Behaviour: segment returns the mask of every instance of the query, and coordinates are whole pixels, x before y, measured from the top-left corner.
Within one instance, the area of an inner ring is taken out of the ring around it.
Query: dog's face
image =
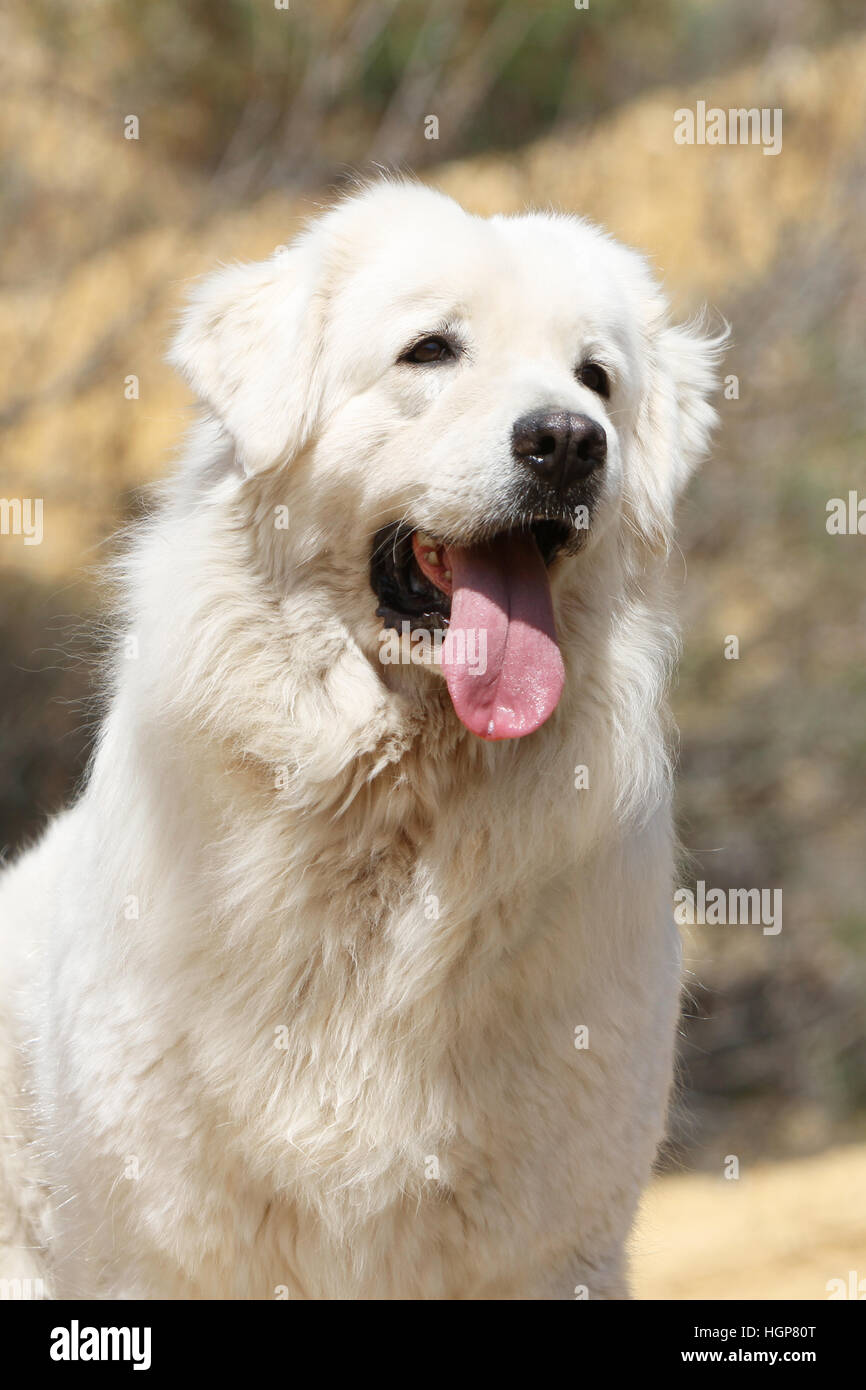
[[[352,592],[356,639],[366,648],[381,631],[447,633],[442,647],[412,644],[441,664],[457,714],[472,732],[491,740],[532,733],[556,708],[565,674],[556,634],[556,606],[602,547],[665,544],[676,496],[706,441],[713,414],[705,402],[717,344],[664,323],[665,303],[641,259],[586,224],[561,216],[477,219],[443,196],[415,186],[385,184],[339,206],[268,263],[221,272],[198,291],[172,356],[222,422],[246,475],[279,475],[291,518],[285,535],[296,565],[326,561],[343,596]]]

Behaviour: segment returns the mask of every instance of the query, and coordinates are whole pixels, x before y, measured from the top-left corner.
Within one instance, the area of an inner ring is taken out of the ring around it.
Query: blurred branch
[[[386,164],[400,164],[418,142],[420,121],[427,111],[436,88],[446,59],[451,54],[454,40],[459,33],[466,0],[458,0],[443,19],[439,0],[430,0],[400,81],[371,144],[370,156]]]
[[[442,105],[449,117],[449,125],[444,144],[449,153],[457,146],[459,138],[469,120],[483,104],[494,84],[512,55],[519,49],[535,18],[531,9],[513,0],[497,11],[480,42],[475,46],[447,88],[442,99]]]
[[[285,181],[286,170],[291,169],[296,178],[301,170],[309,177],[313,169],[321,169],[325,162],[322,157],[318,137],[324,119],[341,95],[348,98],[357,87],[357,77],[366,67],[370,52],[386,26],[399,0],[368,0],[356,12],[340,47],[334,50],[329,42],[317,44],[301,85],[289,111],[282,133],[274,141],[276,153],[271,159],[266,182],[278,184]],[[328,38],[333,39],[333,26]]]

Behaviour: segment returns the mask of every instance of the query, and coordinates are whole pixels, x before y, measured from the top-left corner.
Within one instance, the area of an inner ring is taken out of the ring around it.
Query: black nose
[[[570,487],[604,464],[606,457],[606,434],[602,426],[587,416],[566,411],[541,411],[521,417],[513,428],[512,445],[514,457],[528,466],[539,480],[560,493],[566,493]]]

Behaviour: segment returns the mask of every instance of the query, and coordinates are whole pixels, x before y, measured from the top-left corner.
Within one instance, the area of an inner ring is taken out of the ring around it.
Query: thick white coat
[[[673,842],[665,687],[676,645],[665,580],[675,500],[707,441],[717,340],[668,324],[664,300],[642,260],[584,222],[550,214],[480,220],[426,188],[384,182],[343,202],[267,263],[223,269],[195,290],[172,355],[207,408],[152,519],[142,526],[123,565],[124,621],[111,665],[110,705],[80,798],[0,878],[0,979],[4,994],[2,1170],[7,1277],[41,1271],[59,1296],[419,1299],[625,1297],[627,1233],[664,1126],[678,1002],[679,952],[671,908]],[[514,479],[508,439],[514,418],[543,404],[595,414],[609,434],[605,489],[584,550],[555,562],[551,582],[568,683],[556,713],[535,735],[486,745],[459,725],[438,669],[383,665],[368,570],[372,535],[400,517],[436,535],[467,534],[496,512]],[[445,324],[466,344],[464,359],[426,369],[396,363],[405,345]],[[613,385],[607,402],[576,381],[574,366],[589,355],[605,364]]]

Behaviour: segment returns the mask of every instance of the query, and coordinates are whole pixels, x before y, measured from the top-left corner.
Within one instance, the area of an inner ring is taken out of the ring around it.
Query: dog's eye
[[[599,364],[592,362],[585,362],[579,368],[577,373],[578,379],[589,389],[606,399],[610,394],[610,382],[606,371]]]
[[[423,364],[442,361],[454,357],[455,353],[449,343],[442,337],[433,335],[425,338],[416,343],[405,351],[400,358],[400,362]]]

